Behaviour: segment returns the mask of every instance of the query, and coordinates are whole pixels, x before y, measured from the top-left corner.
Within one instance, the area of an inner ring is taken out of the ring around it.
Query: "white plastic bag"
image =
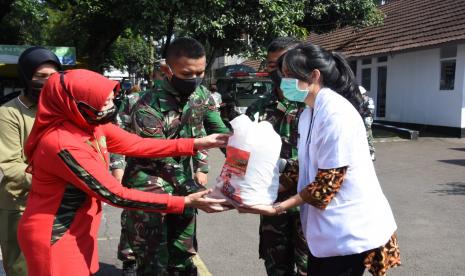
[[[279,187],[279,173],[278,164],[281,148],[281,138],[274,130],[271,124],[265,121],[259,123],[253,122],[245,115],[240,115],[230,122],[234,131],[234,135],[229,138],[226,160],[221,173],[217,180],[216,189],[216,194],[219,192],[227,199],[236,204],[242,204],[250,206],[260,204],[272,204],[276,200]]]

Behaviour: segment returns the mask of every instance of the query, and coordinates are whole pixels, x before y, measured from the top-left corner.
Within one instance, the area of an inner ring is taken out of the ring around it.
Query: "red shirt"
[[[75,104],[65,97],[60,89],[58,74],[53,74],[41,93],[38,115],[26,148],[31,166],[29,171],[33,174],[31,187],[24,214],[18,226],[18,240],[27,262],[29,275],[89,275],[98,271],[97,235],[102,211],[101,201],[118,207],[148,211],[172,213],[182,213],[184,208],[184,198],[165,194],[157,194],[125,188],[110,174],[108,167],[108,151],[134,157],[162,157],[194,154],[193,139],[161,140],[151,138],[145,139],[125,131],[112,124],[94,126],[86,125],[84,119],[77,113]],[[93,72],[82,70],[74,70],[69,74],[71,82],[69,85],[76,97],[86,89],[87,97],[113,87],[111,81]],[[86,78],[95,82],[95,86],[86,86]],[[73,83],[73,78],[81,80]]]

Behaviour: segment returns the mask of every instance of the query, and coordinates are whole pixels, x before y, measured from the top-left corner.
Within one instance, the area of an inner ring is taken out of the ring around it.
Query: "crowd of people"
[[[118,83],[89,70],[80,69],[63,71],[59,59],[50,51],[41,47],[31,47],[22,53],[18,62],[19,76],[24,86],[24,93],[0,107],[0,169],[4,175],[0,187],[0,242],[6,275],[67,275],[71,270],[74,275],[91,275],[98,271],[97,233],[102,212],[101,202],[121,208],[121,232],[117,255],[123,264],[123,275],[198,275],[193,259],[197,251],[196,216],[198,208],[209,213],[232,208],[217,208],[218,204],[227,205],[226,200],[207,197],[211,190],[206,188],[209,170],[208,149],[226,146],[230,132],[221,119],[216,98],[202,83],[205,74],[206,58],[204,47],[194,38],[180,37],[171,42],[166,51],[165,63],[160,66],[164,79],[152,89],[137,89],[120,98]],[[381,189],[373,166],[374,154],[370,127],[373,110],[344,58],[310,43],[287,37],[279,37],[270,43],[267,50],[266,68],[274,85],[273,92],[249,106],[246,113],[251,119],[270,122],[281,137],[282,145],[279,163],[280,185],[277,200],[273,205],[235,206],[239,212],[260,214],[259,251],[268,275],[362,275],[366,269],[374,275],[385,275],[388,268],[401,265],[396,235],[397,227],[390,206]]]

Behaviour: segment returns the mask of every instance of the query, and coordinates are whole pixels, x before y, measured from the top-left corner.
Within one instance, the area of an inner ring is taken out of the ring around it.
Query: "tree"
[[[2,9],[0,13],[0,44],[42,44],[45,42],[42,27],[45,23],[47,19],[47,11],[44,5],[38,1],[19,0],[15,1],[2,1],[0,6]]]
[[[197,5],[197,9],[193,11],[195,16],[189,17],[185,20],[180,20],[178,25],[183,26],[180,34],[185,34],[193,37],[197,39],[207,46],[210,61],[220,55],[233,55],[238,54],[255,57],[262,56],[264,52],[264,46],[276,36],[290,35],[291,36],[302,37],[306,36],[307,31],[303,28],[295,24],[304,18],[304,1],[265,0],[255,1],[243,1],[216,1],[207,5]]]
[[[53,0],[46,0],[47,3],[60,13],[67,16],[67,23],[62,26],[67,33],[73,35],[77,40],[77,51],[83,56],[87,57],[90,68],[97,71],[101,71],[105,60],[105,56],[111,46],[123,32],[139,20],[139,15],[143,10],[145,6],[139,4],[146,1],[106,0],[69,0],[65,1]]]
[[[253,1],[239,0],[214,0],[206,1],[194,0],[189,2],[176,0],[162,1],[167,7],[158,7],[163,13],[146,14],[148,21],[156,21],[157,25],[152,23],[150,31],[160,37],[165,37],[162,56],[173,34],[190,36],[196,38],[207,47],[207,57],[210,62],[217,56],[239,54],[246,57],[260,58],[264,55],[265,46],[276,36],[293,36],[304,39],[310,30],[319,33],[348,25],[363,26],[379,23],[382,17],[372,0],[332,0],[318,1],[312,0],[296,1],[274,0],[257,0]]]
[[[0,21],[2,20],[4,16],[5,16],[11,11],[12,5],[14,1],[15,0],[0,0]]]
[[[140,35],[134,33],[128,29],[113,43],[106,58],[106,64],[120,70],[127,70],[132,75],[140,76],[149,74],[149,65],[153,63],[149,41]]]
[[[128,29],[145,37],[151,36],[156,41],[160,41],[161,48],[157,55],[162,56],[173,37],[186,35],[196,38],[206,46],[209,61],[220,55],[227,55],[239,54],[246,57],[257,57],[263,55],[265,46],[273,37],[287,35],[303,38],[311,31],[323,32],[347,25],[363,26],[367,24],[377,23],[382,17],[376,8],[373,0],[301,0],[297,1],[275,0],[167,0],[160,1],[145,0],[19,0],[9,5],[7,0],[5,6],[12,8],[2,20],[0,27],[0,43],[7,41],[12,44],[39,44],[76,46],[79,59],[86,58],[91,69],[101,71],[101,66],[110,60],[109,53],[113,43]]]
[[[156,40],[161,42],[160,50],[157,57],[163,57],[171,40],[174,36],[189,36],[195,38],[206,46],[209,64],[218,56],[240,54],[246,56],[260,56],[263,52],[263,45],[278,35],[291,35],[302,37],[307,34],[305,29],[294,24],[303,18],[304,1],[258,0],[253,1],[239,0],[194,0],[190,1],[169,0],[165,1],[152,1],[150,11],[158,10],[158,13],[147,12],[142,15],[146,21],[152,24],[139,25],[139,30],[144,33],[150,33]]]
[[[383,15],[381,13],[376,7],[375,1],[371,0],[346,0],[342,1],[338,0],[308,0],[305,9],[305,16],[301,24],[304,27],[308,30],[318,33],[324,33],[339,28],[347,26],[363,27],[381,23],[383,19]]]

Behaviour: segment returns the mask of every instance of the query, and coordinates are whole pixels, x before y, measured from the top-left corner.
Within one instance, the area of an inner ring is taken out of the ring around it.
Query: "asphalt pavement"
[[[388,139],[378,140],[375,166],[382,188],[392,207],[398,226],[398,235],[403,265],[389,271],[388,275],[448,276],[465,275],[465,139],[443,138],[421,138],[416,141],[394,139],[392,142]],[[210,214],[200,213],[199,218],[199,254],[212,275],[266,275],[262,261],[258,259],[258,217],[251,215],[242,215],[234,211],[222,214]],[[222,164],[222,155],[215,155],[213,164]],[[219,172],[213,168],[214,176]]]

